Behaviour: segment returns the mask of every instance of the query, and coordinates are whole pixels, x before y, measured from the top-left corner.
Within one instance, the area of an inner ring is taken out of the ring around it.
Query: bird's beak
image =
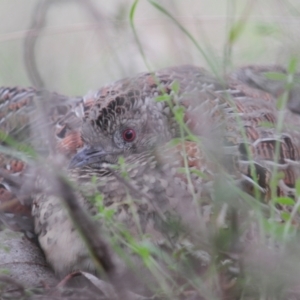
[[[101,148],[85,147],[76,154],[72,159],[69,165],[69,169],[81,167],[98,162],[98,163],[102,161],[102,159],[106,154],[106,152]]]

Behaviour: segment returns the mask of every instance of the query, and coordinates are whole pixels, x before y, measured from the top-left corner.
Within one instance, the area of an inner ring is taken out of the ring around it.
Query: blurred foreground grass
[[[36,51],[37,66],[48,89],[71,95],[82,95],[91,89],[96,89],[108,82],[146,70],[145,59],[152,70],[168,66],[189,63],[203,66],[211,70],[212,64],[217,72],[227,71],[239,65],[257,63],[269,64],[278,63],[287,66],[292,59],[297,62],[299,57],[300,4],[296,1],[265,0],[251,1],[222,1],[218,0],[188,1],[173,0],[157,2],[161,8],[154,5],[152,1],[137,1],[136,10],[132,10],[133,1],[91,1],[93,8],[90,12],[86,9],[86,1],[54,1],[47,14],[46,26],[38,39]],[[241,276],[237,278],[243,293],[258,296],[262,299],[280,298],[285,292],[284,288],[276,290],[277,283],[283,286],[286,280],[290,286],[296,286],[299,282],[291,283],[292,277],[299,277],[299,270],[297,234],[284,225],[271,224],[262,217],[262,209],[252,202],[253,207],[261,230],[274,240],[255,249],[251,244],[238,271]],[[23,55],[24,38],[32,21],[38,17],[33,14],[35,7],[40,0],[1,0],[0,5],[0,85],[31,85],[26,73]],[[210,236],[215,238],[209,245],[216,256],[216,264],[212,263],[203,280],[195,277],[195,282],[189,282],[192,287],[199,288],[206,280],[217,281],[217,277],[222,276],[222,265],[231,260],[225,259],[226,255],[234,253],[233,249],[226,248],[235,237],[236,232],[229,232],[216,226]],[[147,247],[137,247],[133,241],[133,248],[142,258],[149,257]],[[280,240],[283,252],[269,252],[263,248],[269,245],[275,248]],[[178,285],[172,292],[170,285],[165,293],[171,295],[180,294]],[[139,48],[129,21],[133,22],[141,48]],[[177,253],[173,252],[175,267],[177,255],[185,256],[181,249]],[[111,217],[103,207],[100,216]],[[287,247],[288,237],[292,237],[295,241]],[[187,32],[181,31],[176,22],[180,23]],[[224,190],[220,187],[220,198],[224,197]],[[208,294],[206,299],[217,299]],[[151,267],[156,263],[152,261],[147,265]],[[234,299],[234,294],[230,294],[228,299]],[[169,18],[168,14],[172,15],[176,20]],[[132,13],[131,21],[129,15],[130,9]],[[191,42],[190,35],[196,43]],[[282,259],[289,256],[289,260]]]
[[[72,95],[81,95],[92,89],[98,88],[105,83],[146,70],[145,66],[130,26],[129,13],[133,1],[125,0],[104,1],[104,0],[91,1],[98,14],[98,23],[86,9],[84,0],[53,1],[47,14],[46,25],[37,42],[36,57],[39,69],[49,89]],[[229,67],[243,64],[258,63],[280,63],[286,65],[291,56],[299,56],[300,4],[296,1],[264,0],[251,1],[185,0],[165,0],[158,3],[175,17],[197,41],[204,51],[216,65],[222,68],[226,53],[230,52]],[[174,22],[147,1],[143,0],[138,3],[134,17],[134,22],[141,44],[151,68],[158,69],[166,66],[190,63],[208,67],[207,61]],[[25,69],[23,58],[24,37],[33,19],[38,17],[34,15],[35,6],[42,0],[0,0],[0,85],[30,85]],[[227,51],[229,45],[233,51]]]

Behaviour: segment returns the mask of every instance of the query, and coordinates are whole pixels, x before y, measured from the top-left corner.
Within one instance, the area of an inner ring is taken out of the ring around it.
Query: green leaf
[[[280,81],[287,81],[287,75],[283,73],[273,72],[266,72],[262,74],[268,79]]]
[[[176,94],[178,94],[180,85],[179,86],[179,82],[176,80],[172,83],[171,87],[172,91]]]
[[[144,260],[149,258],[150,257],[150,253],[148,248],[146,246],[142,245],[135,245],[135,249],[134,249],[137,254],[142,258],[144,259]]]
[[[118,159],[118,164],[122,166],[124,166],[125,162],[125,160],[123,156],[120,156]]]
[[[91,183],[96,184],[97,180],[97,176],[93,175],[91,179]]]
[[[274,128],[274,123],[268,122],[259,122],[259,126],[261,126],[267,128]]]
[[[240,36],[244,29],[244,22],[240,21],[238,22],[232,26],[229,32],[229,36],[228,39],[231,44],[232,44],[237,41],[237,40]]]
[[[297,179],[295,187],[296,191],[296,196],[299,197],[300,195],[300,178],[298,179]]]
[[[190,173],[193,174],[195,174],[199,177],[206,179],[207,177],[207,175],[200,171],[196,169],[190,169]]]
[[[180,125],[182,121],[183,122],[185,110],[185,108],[181,106],[178,107],[173,110],[175,119]]]
[[[103,200],[104,198],[102,194],[97,194],[94,198],[95,202],[97,202],[97,204],[103,204]]]
[[[0,269],[0,274],[7,275],[11,275],[11,272],[7,269]]]
[[[289,62],[288,69],[288,71],[291,75],[292,74],[296,73],[297,69],[298,59],[295,57],[293,57]]]
[[[285,211],[283,211],[282,213],[281,211],[281,216],[282,220],[287,221],[289,221],[291,217],[290,213],[289,213]]]
[[[279,197],[275,199],[275,202],[281,205],[292,206],[296,205],[295,204],[295,202],[292,198],[286,197]]]
[[[284,225],[277,222],[278,221],[270,220],[264,220],[266,219],[262,220],[262,221],[264,228],[265,232],[269,234],[271,234],[277,237],[282,236],[284,232]]]
[[[180,138],[173,138],[172,140],[168,142],[168,145],[172,146],[176,146],[182,143],[182,139]]]
[[[278,32],[279,30],[275,26],[263,23],[264,24],[259,24],[256,26],[256,30],[258,34],[265,36],[269,36]]]
[[[199,144],[200,138],[199,137],[195,135],[190,134],[186,136],[185,139],[185,140],[189,141],[198,142]]]
[[[111,220],[112,218],[115,214],[115,209],[104,209],[102,213],[105,219],[107,220]]]
[[[200,171],[196,169],[189,168],[188,171],[186,168],[180,167],[182,168],[177,168],[177,172],[180,173],[184,174],[188,172],[192,174],[198,175],[197,176],[205,179],[206,177],[207,179],[207,175]]]
[[[182,167],[178,168],[177,169],[178,174],[179,173],[183,173],[183,174],[187,172],[186,168]]]
[[[171,96],[167,94],[163,94],[165,95],[157,96],[155,99],[155,101],[158,102],[166,102],[170,101],[171,97]]]
[[[276,105],[277,109],[280,110],[284,109],[286,105],[287,101],[287,93],[285,93],[280,97],[278,99]]]
[[[5,144],[17,150],[34,158],[37,156],[36,153],[33,148],[28,145],[19,142],[14,139],[10,136],[5,133],[4,131],[0,130],[0,142],[5,142]]]

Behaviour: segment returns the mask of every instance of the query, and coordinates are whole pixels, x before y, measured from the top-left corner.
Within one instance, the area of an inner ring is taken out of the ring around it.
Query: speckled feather
[[[238,183],[245,181],[251,184],[247,191],[253,193],[255,184],[250,173],[250,163],[254,162],[255,169],[262,200],[270,200],[270,181],[275,153],[275,142],[279,141],[279,161],[277,166],[284,174],[278,185],[277,194],[293,196],[295,181],[298,176],[299,146],[299,136],[295,127],[299,122],[296,117],[284,111],[286,123],[282,133],[277,133],[276,128],[279,113],[276,108],[276,99],[269,93],[255,89],[233,75],[221,83],[203,69],[188,65],[164,69],[153,73],[145,73],[110,84],[83,98],[76,98],[72,101],[66,100],[68,108],[52,125],[61,126],[63,134],[55,136],[60,138],[59,150],[73,146],[67,152],[69,157],[83,146],[94,151],[101,149],[102,156],[81,167],[75,167],[68,170],[68,177],[81,187],[77,194],[80,204],[94,214],[96,209],[87,198],[97,192],[101,192],[105,207],[116,209],[115,219],[124,224],[133,235],[148,232],[156,242],[164,238],[164,232],[158,221],[173,213],[177,214],[185,207],[193,216],[189,215],[190,219],[194,220],[193,198],[200,199],[206,191],[205,186],[215,178],[223,169],[231,173]],[[82,241],[61,205],[60,200],[48,190],[37,195],[33,209],[36,231],[47,258],[57,272],[63,274],[78,268],[94,272],[94,268]],[[191,132],[201,138],[201,145],[192,141],[187,141],[165,146],[173,138],[179,138],[182,131],[172,112],[180,106],[184,108],[184,122]],[[112,172],[112,164],[116,164],[120,155],[124,155],[128,184],[119,178],[121,173],[118,169]],[[137,137],[130,143],[122,140],[122,132],[127,128],[134,128]],[[178,167],[198,170],[206,176],[199,176],[193,173],[190,186],[188,177],[183,173],[178,171]],[[69,115],[75,116],[76,126],[67,127]],[[167,101],[156,101],[159,96],[166,97]],[[133,218],[132,211],[136,212],[137,219]],[[63,250],[72,247],[71,253]],[[64,134],[65,127],[70,134]],[[247,150],[249,145],[250,157]]]

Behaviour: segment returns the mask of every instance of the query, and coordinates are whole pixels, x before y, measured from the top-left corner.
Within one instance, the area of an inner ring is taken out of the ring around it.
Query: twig
[[[44,28],[46,23],[46,16],[49,9],[51,5],[63,1],[53,0],[39,0],[32,14],[32,21],[29,29],[25,37],[24,44],[24,61],[25,65],[29,78],[34,86],[40,90],[45,89],[45,84],[39,71],[36,60],[36,45],[39,38],[41,32]],[[100,13],[95,5],[89,0],[75,0],[75,2],[83,6],[88,12],[94,20],[98,23],[103,19]]]
[[[82,209],[77,200],[76,194],[74,193],[72,188],[65,178],[61,175],[57,175],[55,179],[55,184],[57,187],[58,196],[62,198],[63,202],[67,208],[70,216],[72,220],[81,234],[85,241],[90,251],[90,253],[94,259],[97,265],[99,270],[105,271],[105,272],[109,277],[114,273],[116,268],[114,264],[107,245],[101,238],[99,234],[100,229],[88,216]]]
[[[15,286],[17,290],[19,290],[22,294],[24,297],[25,291],[25,287],[19,282],[15,280],[8,276],[2,275],[0,275],[0,282],[7,283],[5,284],[13,285]]]
[[[24,41],[24,61],[26,70],[31,81],[36,88],[40,89],[44,88],[44,82],[38,70],[36,60],[36,55],[35,51],[36,43],[40,33],[44,26],[46,21],[45,20],[47,10],[49,5],[49,1],[45,0],[40,0],[37,4],[33,12],[32,22],[30,26],[30,29],[27,34]]]

